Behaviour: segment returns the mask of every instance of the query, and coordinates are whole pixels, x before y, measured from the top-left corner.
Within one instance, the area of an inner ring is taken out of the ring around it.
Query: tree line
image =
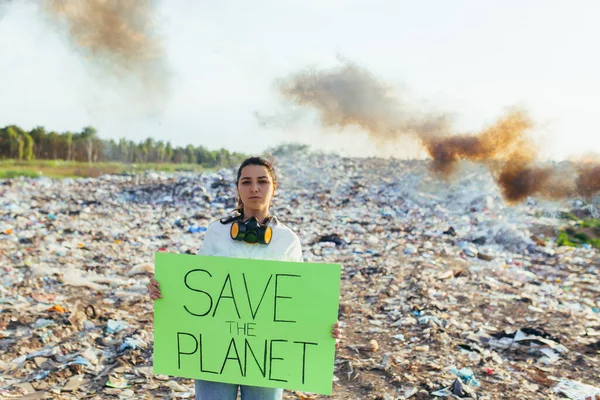
[[[96,129],[90,126],[84,128],[79,132],[66,132],[58,133],[54,131],[47,132],[44,127],[39,126],[27,131],[15,125],[10,125],[0,129],[0,159],[13,159],[25,161],[38,160],[57,160],[87,162],[160,163],[183,163],[198,164],[208,167],[232,166],[240,163],[245,158],[243,154],[222,149],[212,151],[202,146],[195,147],[192,145],[172,147],[171,143],[150,138],[137,143],[133,141],[122,138],[117,141],[110,139],[101,139],[98,135]]]

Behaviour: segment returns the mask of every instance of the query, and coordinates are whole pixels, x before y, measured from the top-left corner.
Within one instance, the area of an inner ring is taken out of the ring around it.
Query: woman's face
[[[245,207],[256,210],[261,209],[268,208],[272,197],[275,191],[275,187],[270,174],[267,168],[263,166],[253,165],[248,165],[243,168],[238,183],[238,192]]]

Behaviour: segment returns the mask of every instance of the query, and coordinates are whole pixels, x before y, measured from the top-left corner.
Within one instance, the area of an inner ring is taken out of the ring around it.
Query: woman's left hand
[[[342,325],[339,321],[337,322],[332,327],[332,337],[336,339],[336,348],[339,347],[339,343],[340,341],[343,337],[343,332]]]

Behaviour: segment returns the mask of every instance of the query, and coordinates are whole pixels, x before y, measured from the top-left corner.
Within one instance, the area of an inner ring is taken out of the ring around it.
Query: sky
[[[412,157],[418,148],[405,142],[381,150],[355,128],[342,133],[321,129],[315,116],[310,114],[286,126],[261,128],[254,113],[266,115],[285,109],[274,82],[306,67],[327,68],[339,65],[339,56],[362,66],[393,87],[411,94],[411,99],[423,106],[452,114],[457,132],[476,132],[492,124],[512,106],[526,109],[536,125],[533,134],[545,158],[562,159],[600,152],[600,131],[598,124],[600,97],[600,55],[598,50],[600,2],[579,0],[475,1],[332,0],[230,1],[163,0],[156,12],[165,49],[169,88],[157,113],[148,115],[135,106],[141,100],[121,95],[119,83],[105,81],[92,73],[63,35],[46,22],[31,2],[16,0],[0,9],[0,126],[16,124],[28,130],[39,124],[56,131],[77,131],[88,125],[96,127],[101,138],[126,138],[137,141],[150,137],[177,145],[202,145],[210,149],[225,148],[250,154],[287,142],[307,143],[315,148],[351,156],[395,155]]]

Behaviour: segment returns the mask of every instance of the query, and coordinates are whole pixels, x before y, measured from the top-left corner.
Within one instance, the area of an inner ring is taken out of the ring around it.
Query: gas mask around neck
[[[258,243],[268,245],[271,241],[273,232],[273,228],[269,225],[274,217],[267,217],[262,224],[254,217],[252,217],[245,221],[243,221],[243,216],[240,216],[234,220],[230,228],[230,235],[233,240],[242,241],[253,244]]]

